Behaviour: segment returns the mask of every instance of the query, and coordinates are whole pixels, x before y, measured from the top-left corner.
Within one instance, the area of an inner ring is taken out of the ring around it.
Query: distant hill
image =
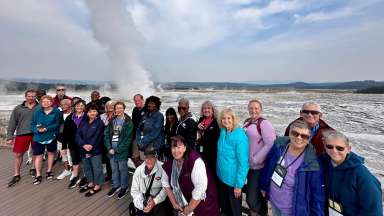
[[[357,90],[357,91],[354,92],[356,93],[372,94],[384,94],[384,86],[380,86],[378,87],[371,87]]]
[[[320,83],[295,82],[283,84],[263,84],[251,82],[244,83],[228,82],[173,82],[155,83],[155,86],[161,86],[162,89],[193,89],[197,90],[202,89],[211,89],[220,90],[224,89],[229,90],[244,90],[281,89],[324,89],[347,90],[359,92],[358,90],[372,88],[379,88],[384,86],[384,82],[382,81],[365,80],[365,81],[338,82]],[[67,88],[75,90],[90,90],[103,88],[107,87],[112,90],[116,90],[116,85],[109,81],[101,82],[89,81],[79,80],[81,81],[65,80],[48,80],[50,79],[36,80],[24,79],[10,80],[0,79],[0,90],[7,92],[24,91],[29,88],[42,89],[48,90],[49,89],[54,89],[56,84],[65,84]]]

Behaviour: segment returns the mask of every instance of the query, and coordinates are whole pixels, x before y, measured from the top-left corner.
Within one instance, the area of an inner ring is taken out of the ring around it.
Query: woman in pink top
[[[243,127],[246,129],[246,133],[249,141],[249,159],[250,167],[247,178],[247,193],[246,200],[249,207],[250,211],[249,215],[260,215],[262,216],[267,215],[268,210],[267,201],[260,193],[259,184],[259,178],[261,170],[264,166],[264,161],[269,151],[273,145],[276,135],[275,131],[272,125],[269,121],[265,119],[261,116],[262,112],[262,105],[260,101],[256,100],[251,100],[248,104],[249,118],[245,120]]]

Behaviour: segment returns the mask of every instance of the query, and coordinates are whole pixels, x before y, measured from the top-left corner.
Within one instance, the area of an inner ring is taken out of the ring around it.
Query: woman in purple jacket
[[[249,118],[245,120],[244,125],[248,139],[249,143],[249,157],[250,167],[247,178],[247,193],[246,200],[248,205],[250,209],[249,216],[257,215],[266,216],[268,212],[267,200],[261,195],[259,187],[259,179],[261,170],[264,166],[264,162],[269,151],[272,147],[276,136],[275,130],[270,122],[261,116],[262,112],[262,105],[260,101],[256,100],[251,100],[248,104]]]

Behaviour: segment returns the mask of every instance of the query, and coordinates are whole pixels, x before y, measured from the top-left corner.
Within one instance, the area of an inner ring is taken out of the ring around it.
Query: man
[[[135,136],[137,128],[141,120],[142,116],[144,116],[146,112],[145,107],[144,99],[143,95],[139,94],[135,94],[133,98],[135,106],[132,112],[133,132],[132,154],[132,156],[131,158],[134,163],[136,167],[141,164],[139,150],[136,141],[136,136]]]
[[[189,100],[183,98],[179,100],[178,105],[178,112],[180,116],[180,117],[176,130],[176,135],[181,135],[185,139],[187,144],[191,149],[195,149],[196,138],[197,134],[197,124],[193,117],[191,112],[189,110]]]
[[[63,99],[60,103],[61,103],[60,107],[62,111],[61,110],[62,115],[62,119],[60,123],[59,129],[59,133],[57,138],[58,144],[58,148],[60,152],[61,157],[64,164],[64,171],[56,178],[59,180],[63,179],[68,176],[72,174],[71,169],[71,160],[67,144],[63,144],[63,139],[64,123],[67,117],[71,114],[72,110],[71,107],[72,105],[71,100],[67,99]]]
[[[93,104],[97,106],[99,115],[102,115],[100,114],[104,113],[104,107],[101,100],[100,99],[100,92],[96,90],[95,90],[91,92],[91,101],[87,104],[87,108],[90,104]]]
[[[335,130],[329,126],[326,122],[321,119],[322,115],[321,108],[320,110],[320,105],[314,102],[308,102],[304,103],[300,111],[300,118],[297,118],[303,120],[311,127],[310,141],[314,146],[316,150],[316,154],[319,155],[324,152],[325,152],[323,141],[323,133],[328,130]],[[293,123],[290,123],[285,132],[285,136],[289,136],[289,131],[290,125]]]
[[[37,105],[36,96],[35,90],[27,90],[25,93],[25,101],[21,104],[15,107],[12,112],[9,123],[7,133],[7,144],[12,145],[14,143],[13,150],[15,157],[14,172],[14,176],[8,184],[8,188],[14,185],[20,181],[20,171],[21,165],[23,161],[23,157],[24,153],[28,150],[33,138],[33,133],[30,127],[32,116],[35,109]],[[31,175],[35,175],[35,169],[31,169],[30,172]],[[14,140],[13,137],[15,132],[16,130],[16,136]]]
[[[152,146],[144,150],[145,162],[138,167],[135,171],[132,179],[131,194],[133,201],[134,206],[137,210],[138,215],[151,215],[155,216],[168,215],[172,215],[172,208],[166,200],[167,196],[166,192],[161,183],[162,174],[162,170],[161,163],[157,159],[157,152]]]
[[[60,107],[60,101],[64,99],[70,99],[71,101],[71,97],[66,96],[65,93],[66,93],[65,90],[66,90],[64,85],[57,85],[56,88],[56,95],[53,99],[53,103],[52,106],[58,108],[56,107]]]

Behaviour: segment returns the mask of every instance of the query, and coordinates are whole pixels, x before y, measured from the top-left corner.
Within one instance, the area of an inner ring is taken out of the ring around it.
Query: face
[[[65,112],[69,110],[70,110],[71,106],[71,104],[63,100],[62,100],[60,104],[60,106],[63,112]]]
[[[261,116],[262,110],[259,103],[255,102],[253,102],[249,104],[248,109],[249,114],[251,118],[259,118]]]
[[[303,149],[308,145],[309,141],[310,133],[308,129],[302,128],[296,128],[296,127],[291,129],[289,134],[290,140],[294,148],[295,147],[297,149]]]
[[[63,86],[57,86],[56,89],[56,94],[60,97],[64,96],[65,94],[65,87]]]
[[[171,123],[176,122],[176,117],[173,115],[167,115],[166,118],[168,122],[173,122]]]
[[[98,100],[100,97],[100,96],[99,92],[95,91],[91,93],[91,100],[94,101]]]
[[[179,103],[178,108],[178,112],[181,118],[185,117],[189,112],[189,108],[187,104],[183,103]]]
[[[153,169],[156,163],[157,159],[156,157],[152,156],[145,156],[145,164],[148,169],[151,170]]]
[[[320,111],[319,113],[319,108],[315,105],[307,105],[303,107],[303,108],[300,112],[301,117],[303,117],[304,121],[305,121],[312,127],[313,127],[319,122],[321,115]]]
[[[34,92],[28,92],[25,97],[26,101],[26,102],[31,104],[35,102],[36,100],[36,93]]]
[[[115,106],[115,114],[118,116],[123,116],[124,114],[124,110],[125,110],[123,106],[124,105],[119,104]]]
[[[140,108],[144,107],[144,100],[139,96],[135,96],[134,99],[134,103],[136,107]]]
[[[78,103],[77,105],[76,103],[75,110],[77,113],[81,113],[84,112],[85,106],[83,103]]]
[[[92,110],[94,109],[90,110],[87,112],[88,119],[89,118],[91,120],[97,119],[96,118],[98,114],[97,110]]]
[[[52,101],[46,98],[42,100],[41,103],[41,107],[44,108],[48,108],[52,106]]]
[[[156,105],[154,102],[148,102],[147,107],[148,112],[151,112],[149,113],[153,112],[157,110]]]
[[[106,112],[111,113],[114,111],[114,105],[112,104],[108,104],[107,106],[106,104],[105,110],[106,108]]]
[[[351,152],[351,146],[349,146],[344,143],[342,139],[338,138],[333,138],[335,139],[329,139],[325,140],[325,146],[326,152],[331,158],[333,162],[337,164],[341,164],[345,159],[347,155],[347,154]]]
[[[204,105],[202,108],[202,112],[204,117],[209,118],[213,116],[213,109],[212,107],[208,105]]]
[[[174,159],[178,160],[182,159],[184,154],[186,150],[186,146],[182,142],[178,141],[176,146],[172,146],[171,153],[172,151],[172,157],[173,155]]]
[[[228,113],[224,113],[221,118],[221,124],[228,130],[232,130],[233,128],[233,120],[234,120],[232,116],[233,115],[231,115]]]

